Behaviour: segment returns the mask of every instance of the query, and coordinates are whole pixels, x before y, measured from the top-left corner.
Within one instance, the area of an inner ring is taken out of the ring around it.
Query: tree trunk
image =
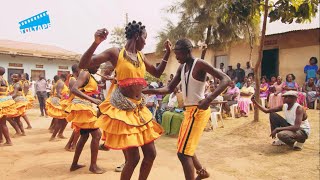
[[[267,22],[268,10],[268,1],[270,0],[265,0],[264,10],[264,14],[262,30],[260,42],[259,51],[259,56],[254,68],[255,80],[256,85],[255,86],[255,96],[260,103],[260,86],[261,68],[261,64],[263,56],[263,49],[265,37],[266,31]],[[259,110],[260,109],[256,108],[254,110],[254,120],[255,122],[259,121]]]
[[[252,63],[253,65],[252,60],[253,45],[253,35],[247,22],[246,24],[249,36],[250,49],[249,60],[250,65],[252,68]]]
[[[207,48],[210,42],[211,38],[211,33],[212,27],[210,24],[207,28],[207,33],[205,43],[207,47],[203,48],[201,55],[201,59],[204,59],[206,54]]]

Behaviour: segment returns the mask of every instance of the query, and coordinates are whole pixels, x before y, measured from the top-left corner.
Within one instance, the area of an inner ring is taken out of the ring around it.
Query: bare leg
[[[67,119],[64,119],[59,121],[60,125],[60,127],[58,137],[62,139],[66,139],[67,138],[63,136],[63,133],[68,123],[66,120]]]
[[[50,141],[54,141],[56,137],[56,136],[58,133],[60,129],[60,124],[62,123],[58,122],[62,120],[54,119],[56,122],[54,128],[54,130],[50,139]]]
[[[0,125],[0,144],[3,143],[3,138],[2,127]],[[2,120],[1,117],[0,120]]]
[[[153,165],[153,163],[156,157],[156,151],[155,147],[154,142],[147,144],[141,147],[143,152],[144,156],[140,169],[139,180],[146,180],[148,177],[150,173],[151,169]]]
[[[178,157],[183,167],[184,172],[185,176],[185,179],[188,180],[195,180],[194,176],[195,174],[194,170],[194,166],[192,158],[192,156],[188,156],[180,153],[178,153]]]
[[[79,158],[83,149],[83,148],[89,137],[89,133],[85,134],[84,134],[80,136],[80,140],[79,141],[77,144],[77,145],[74,156],[72,164],[70,168],[70,171],[74,171],[83,167],[85,167],[84,165],[80,165],[78,164]]]
[[[72,144],[75,132],[75,129],[72,133],[72,134],[69,139],[69,140],[66,145],[65,148],[65,150],[70,151],[71,151],[71,144]]]
[[[69,151],[74,151],[76,147],[76,145],[80,136],[80,133],[78,131],[74,130],[66,146],[65,147],[66,150]]]
[[[97,130],[93,131],[90,133],[92,137],[91,146],[91,161],[89,170],[94,173],[97,174],[103,174],[105,171],[98,167],[97,164],[97,159],[99,147],[99,142],[101,137],[101,133],[100,129],[95,129]]]
[[[120,180],[130,180],[134,171],[134,170],[138,163],[140,159],[139,150],[137,147],[133,147],[135,148],[131,148],[124,150],[127,156],[127,161],[125,165],[121,174],[121,176]]]
[[[6,118],[4,117],[3,116],[0,120],[0,127],[4,136],[6,140],[6,143],[3,145],[6,145],[11,146],[12,144],[10,137],[8,128],[6,124]]]
[[[22,116],[23,118],[27,124],[27,128],[25,129],[32,129],[32,127],[29,120],[27,115],[25,114]]]
[[[54,118],[53,118],[50,125],[48,129],[50,130],[54,129],[54,122],[55,124]]]
[[[24,130],[22,122],[21,123],[20,118],[21,116],[17,117],[15,117],[14,120],[17,124],[19,129],[20,129],[20,130],[22,134],[20,135],[25,136],[26,135]]]
[[[22,133],[21,132],[16,122],[13,120],[15,118],[9,118],[7,119],[8,121],[15,130],[16,132],[17,133],[13,136],[21,136]]]

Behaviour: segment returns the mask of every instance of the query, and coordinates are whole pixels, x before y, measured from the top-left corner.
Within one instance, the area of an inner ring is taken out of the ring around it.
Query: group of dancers
[[[80,155],[91,133],[91,160],[89,170],[94,173],[100,174],[106,172],[97,165],[98,149],[106,149],[123,150],[125,161],[120,180],[130,180],[140,159],[139,146],[144,154],[140,169],[139,180],[147,179],[152,168],[156,155],[156,148],[154,142],[163,133],[163,129],[154,119],[146,104],[146,94],[167,94],[172,92],[181,81],[185,108],[184,118],[179,135],[177,147],[177,155],[182,165],[186,180],[203,179],[208,178],[209,174],[199,161],[195,153],[200,138],[210,116],[210,102],[229,86],[230,79],[227,75],[200,59],[195,58],[192,54],[192,42],[186,38],[178,40],[173,49],[170,40],[165,41],[164,46],[166,50],[163,59],[160,64],[155,67],[147,59],[141,51],[144,47],[147,36],[146,28],[140,22],[132,21],[126,26],[125,33],[127,41],[123,48],[110,48],[94,56],[95,49],[108,37],[108,29],[98,29],[94,36],[94,41],[88,49],[82,56],[79,63],[72,66],[72,78],[54,76],[55,83],[52,96],[46,102],[47,114],[53,118],[51,125],[52,135],[49,141],[54,141],[58,138],[65,138],[63,132],[68,122],[72,124],[73,132],[65,148],[71,151],[75,150],[74,157],[69,171],[74,171],[85,166],[78,163]],[[5,121],[13,117],[17,125],[21,129],[20,117],[25,115],[19,107],[27,108],[27,101],[19,101],[20,97],[26,97],[21,93],[23,88],[19,81],[15,83],[13,94],[5,90],[8,85],[2,76],[5,68],[0,68],[0,105],[1,129],[6,139],[8,144],[12,144]],[[168,86],[158,89],[148,89],[144,78],[146,71],[158,78],[164,72],[172,49],[180,65],[175,76]],[[98,84],[92,75],[96,73],[101,64],[109,61],[115,69],[115,78],[107,77],[112,83],[104,102],[96,98]],[[205,98],[204,95],[205,81],[207,73],[219,79],[220,83],[214,92]],[[99,147],[100,138],[105,142]],[[98,111],[93,107],[93,103],[97,106]],[[15,110],[19,112],[9,112]]]

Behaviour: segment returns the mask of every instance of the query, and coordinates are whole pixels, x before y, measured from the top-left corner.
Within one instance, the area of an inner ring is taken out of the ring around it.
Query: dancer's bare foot
[[[22,134],[21,133],[17,133],[12,136],[14,138],[22,136]]]
[[[26,134],[24,133],[22,133],[21,136],[26,136]]]
[[[52,136],[49,140],[49,141],[54,142],[59,141],[57,138],[53,137]]]
[[[32,126],[29,126],[25,129],[32,129]]]
[[[3,146],[12,146],[13,145],[12,142],[7,142],[3,144],[1,145]]]
[[[85,165],[80,165],[76,164],[74,165],[72,164],[70,168],[70,171],[74,171],[79,169],[85,167]]]
[[[62,135],[58,135],[58,138],[63,139],[68,139]]]
[[[92,165],[94,166],[90,166],[89,171],[90,171],[95,174],[102,174],[106,172],[106,171],[100,168],[96,165]]]

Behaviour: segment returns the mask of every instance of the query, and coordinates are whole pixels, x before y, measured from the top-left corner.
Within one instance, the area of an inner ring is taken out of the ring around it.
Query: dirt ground
[[[210,179],[255,179],[299,179],[318,180],[320,167],[319,164],[319,111],[313,110],[307,110],[312,128],[312,132],[309,138],[306,142],[303,150],[299,152],[291,150],[290,148],[285,146],[277,147],[271,146],[272,139],[269,136],[270,133],[268,121],[268,116],[261,112],[260,122],[256,123],[252,123],[253,117],[253,112],[248,118],[232,119],[224,119],[224,128],[218,128],[213,131],[204,133],[196,153],[203,164],[211,174]],[[49,142],[50,133],[47,129],[51,120],[52,119],[39,117],[39,111],[36,109],[31,109],[28,114],[33,126],[32,130],[26,130],[27,136],[12,139],[14,146],[10,147],[6,147],[0,146],[0,179],[6,180],[13,179],[72,179],[77,180],[89,178],[115,180],[120,178],[120,174],[114,172],[114,168],[123,163],[124,159],[121,151],[99,151],[98,164],[108,171],[104,174],[100,175],[91,174],[88,170],[90,159],[90,154],[89,143],[87,143],[80,159],[80,163],[88,166],[75,172],[69,172],[69,168],[74,154],[63,149],[68,140],[62,140],[58,142]],[[164,135],[160,139],[156,141],[157,155],[153,168],[149,177],[150,180],[180,180],[184,179],[182,168],[176,154],[175,148],[177,139],[173,137],[168,137]],[[69,137],[72,131],[69,124],[64,136]],[[139,168],[137,168],[132,179],[138,179]],[[9,124],[11,134],[14,132]]]

